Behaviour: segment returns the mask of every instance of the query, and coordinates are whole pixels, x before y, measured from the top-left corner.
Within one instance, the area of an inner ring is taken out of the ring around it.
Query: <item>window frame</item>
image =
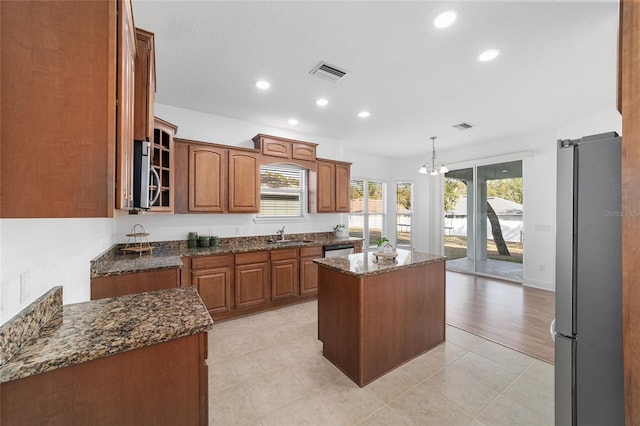
[[[308,221],[308,193],[307,189],[308,179],[308,169],[297,165],[285,163],[273,163],[271,164],[264,164],[260,166],[260,211],[262,208],[262,196],[264,193],[285,195],[286,194],[298,194],[300,198],[300,214],[296,215],[271,215],[265,214],[261,211],[254,215],[254,223],[281,223],[304,222]],[[300,172],[300,191],[271,189],[263,192],[262,181],[262,176],[263,170],[276,170],[283,169],[289,171],[294,170]]]

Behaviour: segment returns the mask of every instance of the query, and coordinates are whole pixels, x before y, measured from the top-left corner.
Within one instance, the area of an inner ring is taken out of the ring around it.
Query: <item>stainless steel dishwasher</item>
[[[354,253],[354,243],[342,243],[340,244],[325,245],[323,248],[324,250],[324,256],[325,258],[338,256],[347,255]]]

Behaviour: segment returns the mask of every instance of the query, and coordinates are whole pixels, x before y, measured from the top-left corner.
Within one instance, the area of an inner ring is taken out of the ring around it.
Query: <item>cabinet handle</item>
[[[150,207],[156,202],[159,197],[161,189],[160,186],[160,179],[158,174],[155,168],[151,167],[150,170],[150,174],[155,177],[157,183],[156,187],[156,191],[149,203],[149,207]]]

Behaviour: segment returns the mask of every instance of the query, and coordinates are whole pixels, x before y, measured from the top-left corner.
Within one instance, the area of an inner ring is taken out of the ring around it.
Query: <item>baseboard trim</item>
[[[530,287],[554,292],[555,292],[555,283],[546,282],[533,280],[524,278],[522,285]]]

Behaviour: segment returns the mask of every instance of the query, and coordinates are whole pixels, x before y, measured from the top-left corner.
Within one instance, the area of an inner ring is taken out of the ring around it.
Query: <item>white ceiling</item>
[[[476,1],[333,1],[133,1],[135,25],[156,33],[157,102],[305,133],[310,142],[315,134],[342,140],[346,149],[392,157],[421,156],[430,151],[430,136],[439,136],[436,147],[440,151],[526,133],[553,129],[602,109],[615,106],[618,15],[618,1],[506,1],[498,2]],[[335,84],[312,76],[308,73],[321,59],[351,72]],[[449,29],[436,29],[431,22],[439,12],[449,9],[458,10],[458,21]],[[475,57],[490,46],[502,49],[502,54],[494,61],[480,64]],[[253,85],[259,78],[271,81],[271,89],[262,92]],[[465,120],[476,127],[463,132],[450,127]],[[321,96],[330,100],[328,107],[318,107],[314,101]],[[356,114],[364,108],[372,113],[368,119],[358,118]],[[299,120],[297,127],[286,123],[291,116]]]

